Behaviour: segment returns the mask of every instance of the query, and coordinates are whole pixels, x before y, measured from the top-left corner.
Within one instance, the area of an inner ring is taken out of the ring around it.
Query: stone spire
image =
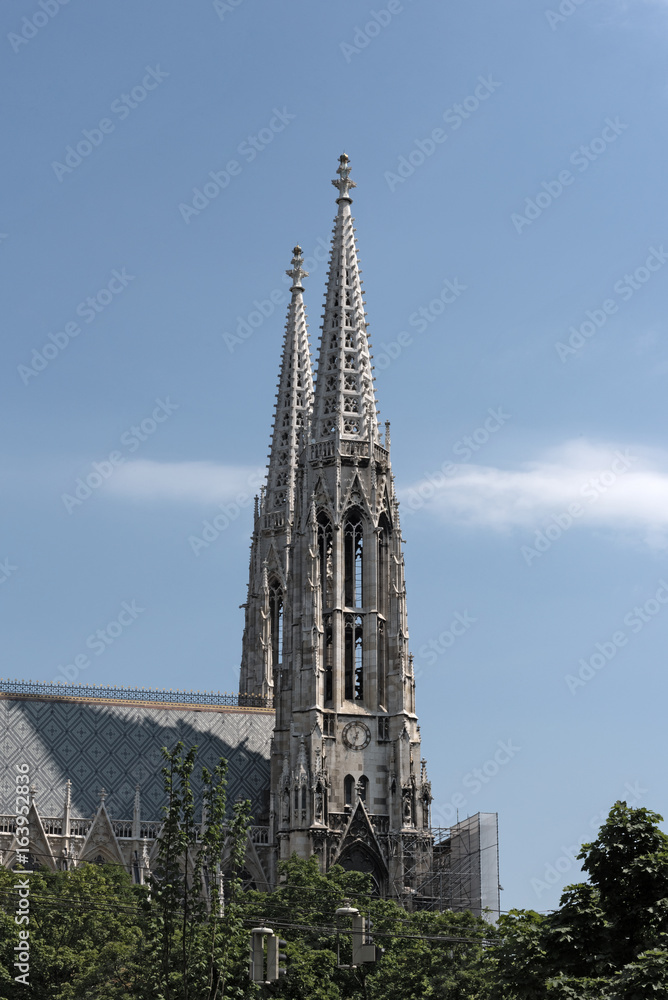
[[[322,335],[319,354],[311,441],[316,446],[315,457],[325,457],[334,451],[321,446],[330,441],[338,451],[340,441],[368,441],[373,444],[379,443],[378,424],[362,290],[353,225],[350,190],[356,185],[351,181],[348,157],[344,154],[339,158],[338,177],[332,182],[338,191],[338,212],[335,220],[323,319]]]
[[[313,402],[313,382],[302,281],[308,274],[303,268],[304,258],[300,247],[296,246],[293,251],[292,266],[286,273],[293,281],[291,288],[292,296],[288,310],[269,461],[264,513],[283,512],[290,520],[294,511],[295,476],[299,451],[302,446],[302,435],[306,433]]]
[[[285,587],[289,572],[290,543],[295,515],[296,481],[299,458],[307,439],[313,402],[313,379],[303,295],[302,279],[307,276],[301,248],[297,246],[293,250],[292,267],[286,273],[292,278],[291,299],[288,309],[276,400],[266,486],[256,507],[250,557],[248,598],[245,607],[245,624],[239,692],[273,698],[274,674],[282,660],[282,625],[285,601]]]
[[[299,484],[286,552],[288,571],[284,578],[285,636],[273,694],[276,716],[272,754],[272,789],[274,796],[271,841],[279,845],[279,857],[318,855],[323,869],[334,863],[371,872],[379,889],[401,898],[428,868],[432,849],[427,810],[423,807],[427,778],[410,763],[420,759],[420,737],[415,710],[414,683],[407,622],[402,543],[389,454],[390,432],[387,424],[385,445],[381,444],[352,216],[350,168],[346,155],[340,157],[336,180],[338,212],[334,225],[309,446],[298,451],[296,477]],[[264,620],[278,620],[269,601]],[[262,622],[257,620],[255,642],[262,636]],[[264,515],[271,524],[280,514]],[[278,522],[273,536],[281,536]]]

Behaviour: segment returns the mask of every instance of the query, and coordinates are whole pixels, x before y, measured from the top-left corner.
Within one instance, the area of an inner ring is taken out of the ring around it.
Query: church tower
[[[380,893],[398,897],[416,887],[431,865],[430,788],[420,750],[412,659],[409,649],[401,528],[391,466],[389,425],[380,433],[362,287],[351,210],[353,184],[347,156],[342,155],[334,182],[338,193],[315,384],[312,377],[303,301],[303,259],[297,247],[289,274],[293,279],[277,398],[267,484],[255,512],[240,691],[273,698],[276,715],[271,764],[271,838],[277,858],[318,855],[323,870],[335,863],[371,874]]]

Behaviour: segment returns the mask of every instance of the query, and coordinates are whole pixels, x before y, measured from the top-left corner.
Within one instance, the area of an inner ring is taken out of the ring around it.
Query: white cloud
[[[514,470],[472,464],[456,466],[451,475],[435,473],[401,491],[402,514],[426,508],[449,522],[500,530],[536,528],[552,516],[568,510],[569,504],[579,504],[582,510],[576,523],[642,533],[645,540],[654,547],[664,547],[668,525],[668,454],[635,447],[609,445],[584,441],[571,441]]]
[[[264,480],[265,470],[246,466],[232,466],[203,461],[195,462],[162,462],[146,460],[128,461],[118,467],[108,483],[108,489],[118,496],[134,500],[192,502],[206,504],[233,500],[241,494],[254,495]]]

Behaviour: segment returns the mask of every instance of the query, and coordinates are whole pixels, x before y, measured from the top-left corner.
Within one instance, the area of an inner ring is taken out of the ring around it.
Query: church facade
[[[52,868],[91,861],[121,863],[141,882],[154,861],[164,796],[159,788],[160,745],[205,743],[207,767],[222,755],[230,760],[232,797],[251,797],[254,819],[248,842],[246,880],[264,890],[277,884],[279,861],[292,855],[317,856],[324,871],[335,863],[369,874],[378,893],[400,899],[423,897],[423,904],[498,911],[498,859],[495,818],[446,831],[431,831],[431,792],[416,713],[413,660],[409,647],[401,526],[391,462],[390,426],[379,427],[371,354],[351,206],[354,185],[347,156],[342,155],[334,182],[337,204],[315,374],[312,366],[304,300],[304,258],[296,246],[288,274],[292,282],[279,376],[266,484],[255,504],[238,696],[201,696],[185,692],[151,692],[0,681],[1,738],[0,803],[0,862],[12,867],[16,854],[16,818],[12,811],[16,766],[29,764],[31,852]],[[457,902],[443,893],[444,878],[457,886]]]

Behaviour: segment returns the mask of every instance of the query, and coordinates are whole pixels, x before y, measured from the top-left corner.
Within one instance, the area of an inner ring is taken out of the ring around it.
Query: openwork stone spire
[[[352,216],[350,190],[356,185],[351,181],[348,157],[344,154],[340,157],[337,180],[332,181],[339,193],[326,293],[321,343],[319,354],[311,440],[315,444],[331,442],[336,449],[342,440],[362,440],[379,443],[378,425],[363,299]]]
[[[297,247],[290,276],[293,280],[266,493],[254,523],[240,690],[272,697],[276,713],[271,768],[270,843],[277,845],[277,858],[318,856],[323,871],[334,863],[371,873],[379,890],[403,900],[407,885],[416,889],[430,864],[429,788],[425,770],[420,770],[420,735],[415,712],[415,686],[407,622],[402,542],[389,455],[389,427],[384,447],[380,440],[358,260],[350,208],[352,184],[347,155],[340,158],[336,181],[338,210],[334,225],[313,409],[308,350],[302,300],[303,260]]]
[[[313,400],[313,384],[302,280],[309,275],[303,268],[304,258],[300,247],[296,246],[293,251],[292,266],[286,273],[294,281],[291,287],[292,297],[288,309],[270,455],[264,513],[280,511],[290,516],[294,509],[295,474],[302,436],[307,432]]]

